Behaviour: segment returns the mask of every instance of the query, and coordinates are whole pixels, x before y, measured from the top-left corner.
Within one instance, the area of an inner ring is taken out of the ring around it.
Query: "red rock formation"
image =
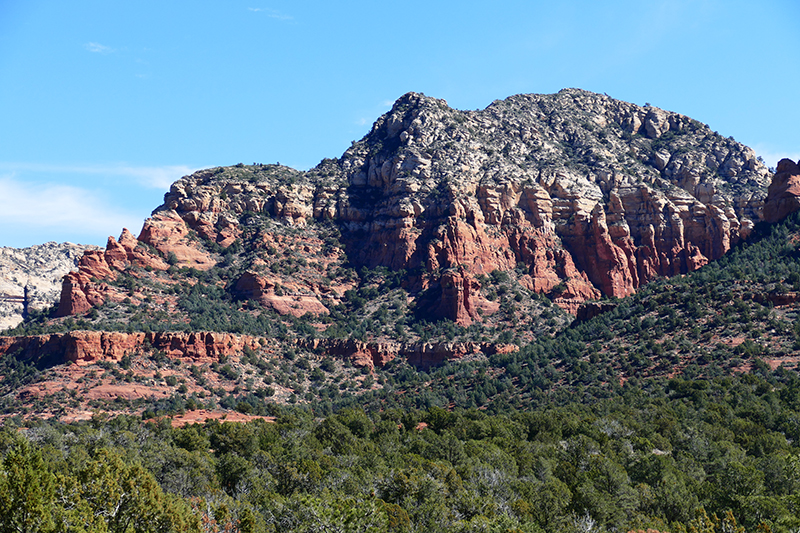
[[[113,279],[115,276],[106,260],[104,251],[98,250],[87,250],[79,261],[79,270],[86,275],[98,279]]]
[[[466,272],[447,271],[440,276],[439,281],[441,288],[441,296],[437,306],[434,310],[434,316],[445,316],[450,318],[455,322],[461,325],[468,325],[479,316],[479,312],[494,313],[499,309],[499,303],[489,301],[480,296],[481,284]]]
[[[391,343],[370,343],[349,339],[315,339],[311,341],[299,341],[301,346],[317,353],[349,360],[356,366],[373,368],[382,366],[398,357],[403,357],[411,364],[419,367],[426,368],[441,364],[446,361],[459,359],[480,354],[491,355],[499,353],[509,353],[518,350],[518,346],[511,344],[477,343],[469,342],[413,343],[409,344]]]
[[[65,276],[62,283],[62,291],[56,315],[60,317],[84,314],[93,307],[101,305],[110,297],[120,301],[123,297],[115,298],[116,291],[109,286],[107,282],[115,279],[117,267],[111,265],[126,265],[121,258],[120,246],[111,237],[106,251],[96,250],[87,250],[79,261],[79,270]]]
[[[748,234],[758,216],[768,173],[750,149],[717,135],[684,116],[650,107],[644,108],[583,91],[565,90],[556,95],[518,95],[479,112],[463,113],[449,108],[444,102],[410,92],[376,122],[370,133],[336,161],[327,161],[305,173],[279,166],[206,169],[176,181],[138,239],[184,266],[207,270],[217,263],[195,235],[225,247],[246,236],[269,247],[290,235],[315,240],[320,234],[309,222],[334,220],[350,266],[385,267],[395,270],[425,269],[428,274],[411,278],[402,286],[414,297],[429,287],[441,290],[441,298],[429,306],[432,313],[466,325],[497,309],[484,296],[477,279],[496,270],[508,272],[530,290],[547,294],[561,307],[575,313],[581,302],[602,295],[625,297],[655,278],[690,272],[723,255],[737,241]],[[266,275],[253,263],[245,266],[259,273],[233,280],[241,296],[255,300],[284,314],[327,313],[321,299],[322,289],[304,279],[282,295],[275,293],[276,283],[289,287],[285,274]],[[104,258],[111,270],[125,268],[128,263],[165,270],[168,265],[123,234],[118,243],[110,239]],[[796,200],[792,175],[800,179],[795,163],[781,163],[786,183],[775,182],[765,213],[780,217]],[[64,309],[86,309],[79,294],[67,293]],[[629,142],[622,130],[664,142]],[[738,185],[732,190],[723,186],[728,178]],[[599,128],[576,127],[589,122]]]
[[[297,344],[308,350],[327,356],[349,360],[356,366],[373,368],[381,367],[398,356],[400,349],[400,345],[392,343],[368,343],[352,339],[314,339],[310,341],[300,340]]]
[[[507,344],[479,343],[467,342],[463,343],[449,342],[439,343],[419,343],[402,346],[399,352],[402,356],[406,357],[409,363],[415,366],[426,368],[438,365],[446,361],[461,359],[479,354],[491,355],[499,353],[510,353],[518,350],[517,345]]]
[[[752,299],[762,304],[769,302],[775,306],[780,306],[793,305],[800,301],[800,293],[793,291],[788,291],[790,292],[780,293],[776,292],[763,294],[754,294]]]
[[[91,331],[73,331],[68,333],[33,336],[9,337],[0,337],[0,355],[15,353],[23,359],[37,359],[44,356],[60,355],[63,362],[71,361],[79,365],[84,365],[103,360],[120,361],[124,356],[147,351],[163,351],[172,357],[191,359],[197,361],[216,360],[220,357],[241,354],[246,346],[254,350],[260,345],[255,337],[225,333],[209,332],[186,333],[180,332],[145,332],[131,333]]]
[[[583,226],[584,229],[579,229],[581,224],[576,221],[574,233],[567,236],[567,240],[578,262],[589,278],[606,295],[622,297],[632,294],[639,285],[638,272],[636,266],[635,247],[627,231],[623,231],[616,239],[612,239],[606,219],[606,213],[599,202],[593,209],[589,218]]]
[[[251,272],[247,272],[239,278],[234,288],[234,293],[238,298],[257,301],[267,308],[271,308],[283,315],[291,315],[299,317],[309,313],[313,315],[327,315],[330,311],[320,302],[312,287],[303,292],[295,285],[286,285],[281,288],[281,295],[276,294],[276,288],[279,284],[276,280]]]
[[[61,362],[70,361],[80,366],[88,365],[101,361],[119,361],[126,356],[154,351],[163,351],[170,357],[190,360],[195,363],[216,361],[221,357],[228,357],[242,354],[246,348],[257,350],[266,339],[246,335],[212,332],[138,332],[134,333],[89,331],[73,331],[65,333],[32,336],[0,337],[0,357],[13,354],[22,359],[36,360],[42,357],[59,358]],[[351,339],[323,339],[298,340],[296,345],[324,356],[349,360],[356,366],[373,368],[382,366],[398,357],[405,357],[410,364],[422,367],[435,366],[446,361],[481,354],[509,353],[518,349],[517,345],[509,344],[477,343],[419,343],[411,344],[363,342]]]
[[[98,281],[84,270],[77,272],[71,272],[64,277],[62,284],[62,291],[56,316],[60,317],[83,314],[89,311],[92,307],[102,305],[113,292],[107,284]]]
[[[108,265],[115,270],[122,271],[130,264],[129,253],[127,249],[121,244],[115,240],[113,236],[109,236],[108,239],[105,254],[105,260]],[[122,231],[128,231],[126,229]]]
[[[62,291],[57,310],[56,316],[60,317],[85,313],[91,308],[90,304],[78,273],[72,272],[63,277],[62,287]]]
[[[208,254],[191,245],[186,238],[189,230],[180,218],[166,215],[148,219],[144,224],[142,241],[136,239],[127,228],[123,229],[119,241],[109,236],[105,251],[97,250],[87,250],[79,261],[79,270],[64,277],[61,296],[56,316],[80,315],[110,299],[119,301],[123,299],[116,289],[109,286],[108,282],[117,278],[117,272],[125,271],[131,265],[161,271],[169,269],[169,264],[142,244],[151,245],[166,255],[174,253],[179,265],[192,266],[201,270],[212,267],[214,262]]]
[[[774,178],[769,188],[763,211],[765,221],[773,223],[781,220],[790,214],[800,209],[800,166],[789,159],[782,159],[778,164]]]
[[[177,213],[169,211],[162,211],[157,213],[151,218],[146,220],[139,236],[139,241],[152,246],[161,252],[166,257],[174,256],[178,266],[192,267],[204,271],[213,267],[217,262],[208,254],[188,238],[190,229],[186,223]],[[169,268],[162,260],[161,269]]]

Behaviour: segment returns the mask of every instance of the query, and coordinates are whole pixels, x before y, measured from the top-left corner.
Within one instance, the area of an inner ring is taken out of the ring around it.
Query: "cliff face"
[[[70,361],[79,365],[86,365],[102,361],[119,361],[124,357],[145,350],[161,350],[168,356],[205,362],[229,355],[241,353],[245,346],[252,348],[258,348],[257,340],[253,337],[211,332],[189,333],[174,332],[136,333],[89,331],[73,331],[68,333],[13,337],[0,337],[0,353],[16,353],[19,358],[33,360],[55,355],[64,361]]]
[[[566,90],[554,95],[522,95],[496,102],[483,111],[464,112],[451,109],[443,101],[409,93],[376,122],[371,132],[337,160],[327,160],[305,173],[282,167],[244,167],[203,171],[177,181],[139,238],[165,253],[174,253],[181,263],[207,268],[208,257],[197,257],[198,247],[182,243],[189,230],[225,248],[247,230],[240,220],[242,214],[265,214],[314,238],[313,222],[329,220],[338,225],[347,258],[353,265],[426,272],[409,283],[412,293],[431,288],[437,296],[436,314],[466,325],[493,307],[483,297],[478,278],[496,270],[518,272],[518,282],[531,290],[550,295],[560,306],[574,312],[580,302],[602,295],[625,296],[656,277],[686,273],[720,257],[758,222],[770,177],[751,149],[720,136],[690,118],[651,107],[641,107],[584,91]],[[270,291],[270,279],[240,281],[259,300]],[[325,312],[315,303],[303,305],[310,312]]]
[[[567,286],[560,298],[579,301],[600,295],[626,296],[651,279],[687,272],[721,256],[757,222],[769,179],[768,172],[749,149],[684,116],[650,107],[643,108],[579,90],[566,90],[554,95],[523,95],[496,102],[483,111],[459,112],[448,108],[444,102],[412,94],[398,100],[392,111],[377,121],[371,133],[347,152],[338,164],[348,187],[335,203],[322,197],[312,209],[344,220],[349,232],[349,255],[361,263],[399,269],[423,265],[430,271],[457,271],[457,277],[482,275],[496,269],[509,271],[522,262],[528,272],[519,281],[545,294],[561,283]],[[444,283],[441,288],[446,293],[464,284]],[[475,317],[462,305],[458,311]]]

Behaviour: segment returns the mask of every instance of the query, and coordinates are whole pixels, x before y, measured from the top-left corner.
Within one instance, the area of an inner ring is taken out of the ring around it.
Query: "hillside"
[[[166,519],[178,531],[208,531],[207,523],[231,531],[307,531],[346,524],[349,531],[455,531],[550,532],[623,531],[792,532],[798,527],[800,380],[795,369],[800,356],[800,331],[796,319],[800,289],[800,215],[798,211],[777,225],[758,224],[748,242],[737,245],[721,259],[687,275],[653,282],[630,297],[601,302],[611,310],[509,352],[451,362],[422,371],[398,359],[377,367],[356,367],[329,351],[287,348],[276,352],[258,339],[226,334],[196,334],[198,344],[218,351],[178,358],[157,350],[119,359],[39,370],[8,357],[2,360],[4,408],[11,415],[0,434],[1,471],[16,474],[13,461],[22,457],[23,474],[45,486],[49,475],[70,489],[70,500],[45,489],[35,501],[64,521],[83,520],[78,510],[92,509],[97,522],[106,517],[101,504],[120,493],[97,499],[97,486],[115,488],[133,480],[148,490],[134,491],[124,516]],[[87,422],[67,425],[36,420],[41,415],[72,421],[87,407]],[[160,390],[149,399],[125,397],[123,390]],[[31,498],[19,499],[6,518],[31,505]],[[64,388],[50,398],[34,393],[55,385]],[[147,342],[161,343],[169,335],[152,333]],[[109,419],[102,411],[137,413]],[[253,387],[263,377],[274,381],[266,388]],[[220,407],[227,412],[227,421],[218,421]]]

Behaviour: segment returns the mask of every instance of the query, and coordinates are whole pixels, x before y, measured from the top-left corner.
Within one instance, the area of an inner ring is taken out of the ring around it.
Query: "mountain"
[[[465,326],[497,310],[480,278],[496,271],[508,272],[526,290],[547,296],[572,313],[582,301],[602,296],[624,297],[652,279],[689,272],[719,257],[751,231],[760,214],[771,176],[752,150],[687,117],[578,90],[566,90],[554,95],[523,95],[496,102],[483,111],[465,112],[450,109],[445,102],[413,93],[404,96],[373,127],[372,131],[337,160],[326,160],[307,173],[273,165],[238,166],[197,172],[176,182],[139,236],[139,241],[170,257],[176,266],[208,270],[220,264],[220,253],[238,240],[250,254],[234,253],[244,272],[235,282],[242,296],[282,308],[273,286],[291,281],[275,273],[263,274],[260,263],[274,261],[276,246],[296,234],[327,259],[317,262],[316,272],[331,272],[337,251],[353,269],[382,267],[407,274],[406,290],[434,318],[446,318]],[[326,298],[336,301],[341,291],[324,291],[312,272],[295,290],[302,294],[296,313],[327,314]],[[74,279],[75,289],[62,304],[59,315],[81,314],[102,298],[82,294],[81,280]],[[130,259],[116,242],[110,242],[104,260],[114,270]],[[327,228],[336,230],[338,242],[333,242]],[[105,265],[97,264],[98,274],[105,274]],[[164,262],[151,266],[165,270]]]
[[[778,220],[794,209],[794,169],[782,162],[775,180],[752,150],[686,116],[570,88],[553,95],[517,95],[478,111],[454,111],[443,101],[413,93],[405,95],[338,159],[327,159],[307,172],[269,163],[205,169],[177,181],[136,237],[126,229],[103,250],[87,250],[75,271],[65,277],[60,302],[54,316],[38,312],[0,341],[0,353],[15,353],[20,361],[39,361],[37,370],[8,363],[7,382],[25,389],[8,401],[7,410],[17,409],[19,394],[51,413],[58,410],[44,399],[59,391],[69,397],[69,380],[81,379],[86,396],[65,399],[74,409],[104,406],[142,411],[147,401],[191,402],[216,407],[254,409],[267,397],[279,402],[324,401],[331,405],[378,398],[402,384],[420,393],[414,401],[484,404],[494,396],[468,376],[450,392],[431,391],[423,371],[456,359],[466,372],[474,363],[522,380],[504,385],[506,396],[532,399],[535,391],[596,380],[606,386],[647,375],[663,375],[690,367],[703,354],[691,350],[668,369],[659,367],[664,348],[645,363],[621,367],[617,358],[604,362],[601,377],[592,366],[611,354],[600,339],[574,340],[585,327],[611,315],[565,329],[579,313],[582,322],[599,312],[625,313],[628,303],[647,298],[654,279],[686,275],[765,234],[759,223],[765,216]],[[639,324],[660,321],[670,311],[652,317],[635,306]],[[64,361],[76,362],[81,372],[57,364]]]

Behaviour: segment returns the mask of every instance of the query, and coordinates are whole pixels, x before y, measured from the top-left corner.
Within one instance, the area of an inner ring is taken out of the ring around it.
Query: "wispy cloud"
[[[4,228],[12,228],[24,225],[26,231],[34,230],[51,229],[63,233],[85,234],[103,227],[103,232],[118,232],[123,226],[136,228],[135,224],[141,224],[141,217],[120,210],[118,206],[110,205],[106,199],[91,191],[75,187],[56,184],[35,185],[20,181],[11,176],[0,176],[0,225]]]
[[[120,175],[129,176],[137,179],[142,184],[153,188],[168,189],[172,183],[181,177],[190,174],[196,170],[198,170],[184,165],[171,165],[173,166],[153,167],[141,167],[127,166],[116,167],[115,169]]]
[[[84,45],[84,48],[88,51],[93,53],[108,54],[115,52],[113,48],[94,42],[89,42]]]
[[[0,170],[13,172],[22,171],[52,174],[72,174],[95,175],[122,178],[132,178],[138,185],[150,188],[163,189],[168,189],[172,183],[181,177],[192,173],[198,169],[183,165],[149,166],[135,166],[122,163],[117,165],[100,165],[96,166],[90,165],[83,166],[79,165],[60,165],[29,163],[0,162]]]
[[[263,13],[267,16],[274,19],[287,21],[294,20],[294,17],[290,15],[271,9],[249,7],[248,11],[260,13]]]

